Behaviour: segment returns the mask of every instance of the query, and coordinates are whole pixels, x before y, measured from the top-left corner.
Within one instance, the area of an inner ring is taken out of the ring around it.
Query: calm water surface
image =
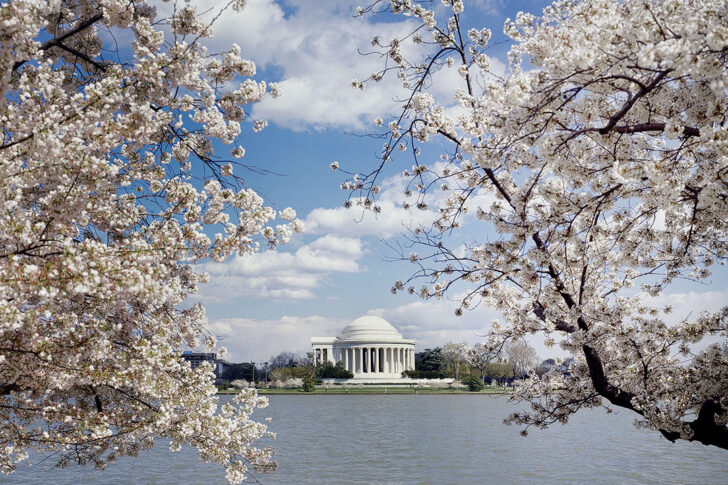
[[[502,419],[515,409],[504,396],[468,395],[362,395],[355,396],[281,395],[270,397],[270,407],[255,412],[259,420],[270,415],[273,419],[270,429],[278,434],[275,446],[279,470],[275,474],[258,477],[263,484],[478,484],[564,483],[728,484],[728,452],[695,444],[667,442],[655,432],[635,429],[632,425],[635,415],[626,411],[610,415],[600,410],[582,411],[565,426],[557,425],[548,430],[533,430],[526,438],[519,436],[519,427],[502,425]],[[21,467],[17,473],[0,479],[0,483],[43,484],[225,484],[224,470],[218,466],[201,463],[196,452],[189,448],[173,455],[161,444],[136,459],[122,458],[101,473],[85,466],[55,470],[49,461]]]

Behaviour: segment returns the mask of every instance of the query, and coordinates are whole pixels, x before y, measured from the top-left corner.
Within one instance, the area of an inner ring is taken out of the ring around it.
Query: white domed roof
[[[367,315],[358,318],[353,321],[341,331],[337,338],[339,340],[389,340],[403,340],[402,335],[388,322],[381,317]]]

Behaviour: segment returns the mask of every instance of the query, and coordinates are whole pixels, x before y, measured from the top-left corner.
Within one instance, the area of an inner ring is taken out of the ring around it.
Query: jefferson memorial
[[[354,320],[341,331],[337,337],[311,337],[314,364],[320,364],[324,362],[342,362],[345,369],[353,373],[355,378],[381,378],[394,379],[401,378],[401,373],[405,370],[415,369],[414,354],[415,341],[405,339],[388,321],[376,316],[363,316]]]

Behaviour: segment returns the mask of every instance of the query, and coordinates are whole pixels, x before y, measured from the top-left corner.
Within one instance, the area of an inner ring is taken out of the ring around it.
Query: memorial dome
[[[341,331],[337,338],[339,340],[383,340],[387,341],[402,340],[403,336],[388,322],[382,318],[376,316],[367,315],[358,318],[354,320]]]
[[[386,382],[402,379],[403,371],[415,369],[414,347],[416,342],[405,338],[388,322],[380,317],[368,315],[355,319],[344,328],[337,337],[311,337],[313,365],[319,365],[325,362],[336,363],[340,362],[344,368],[353,374],[353,379],[373,379]]]

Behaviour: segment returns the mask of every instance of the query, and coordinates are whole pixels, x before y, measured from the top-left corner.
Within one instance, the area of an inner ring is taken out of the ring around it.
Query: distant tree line
[[[508,385],[515,379],[522,379],[534,373],[541,376],[554,367],[555,361],[548,359],[538,366],[538,358],[534,349],[524,341],[515,341],[495,351],[481,345],[469,346],[463,343],[449,343],[415,353],[415,369],[402,372],[403,377],[421,379],[431,379],[454,378],[463,382],[471,390],[478,390],[485,384]],[[295,353],[285,351],[273,356],[265,363],[237,363],[226,365],[218,384],[225,385],[237,380],[259,383],[263,381],[284,382],[302,378],[307,384],[329,378],[352,378],[353,374],[345,369],[342,362],[326,362],[314,367],[310,353]]]
[[[447,343],[441,347],[428,348],[415,354],[415,369],[404,371],[402,376],[423,379],[454,378],[460,380],[472,390],[479,390],[476,381],[482,384],[489,384],[493,383],[502,385],[509,384],[515,379],[521,379],[527,377],[535,370],[538,363],[538,357],[534,349],[522,340],[510,343],[497,351],[478,345],[471,347],[466,344]]]
[[[258,363],[248,362],[227,364],[217,382],[219,387],[227,387],[236,381],[241,382],[253,383],[257,386],[269,382],[293,382],[298,379],[302,379],[304,383],[304,388],[310,388],[312,382],[316,383],[318,379],[333,378],[352,378],[353,374],[345,369],[342,362],[333,363],[329,362],[314,366],[310,354],[303,353],[299,354],[285,351],[271,357],[267,362]]]

